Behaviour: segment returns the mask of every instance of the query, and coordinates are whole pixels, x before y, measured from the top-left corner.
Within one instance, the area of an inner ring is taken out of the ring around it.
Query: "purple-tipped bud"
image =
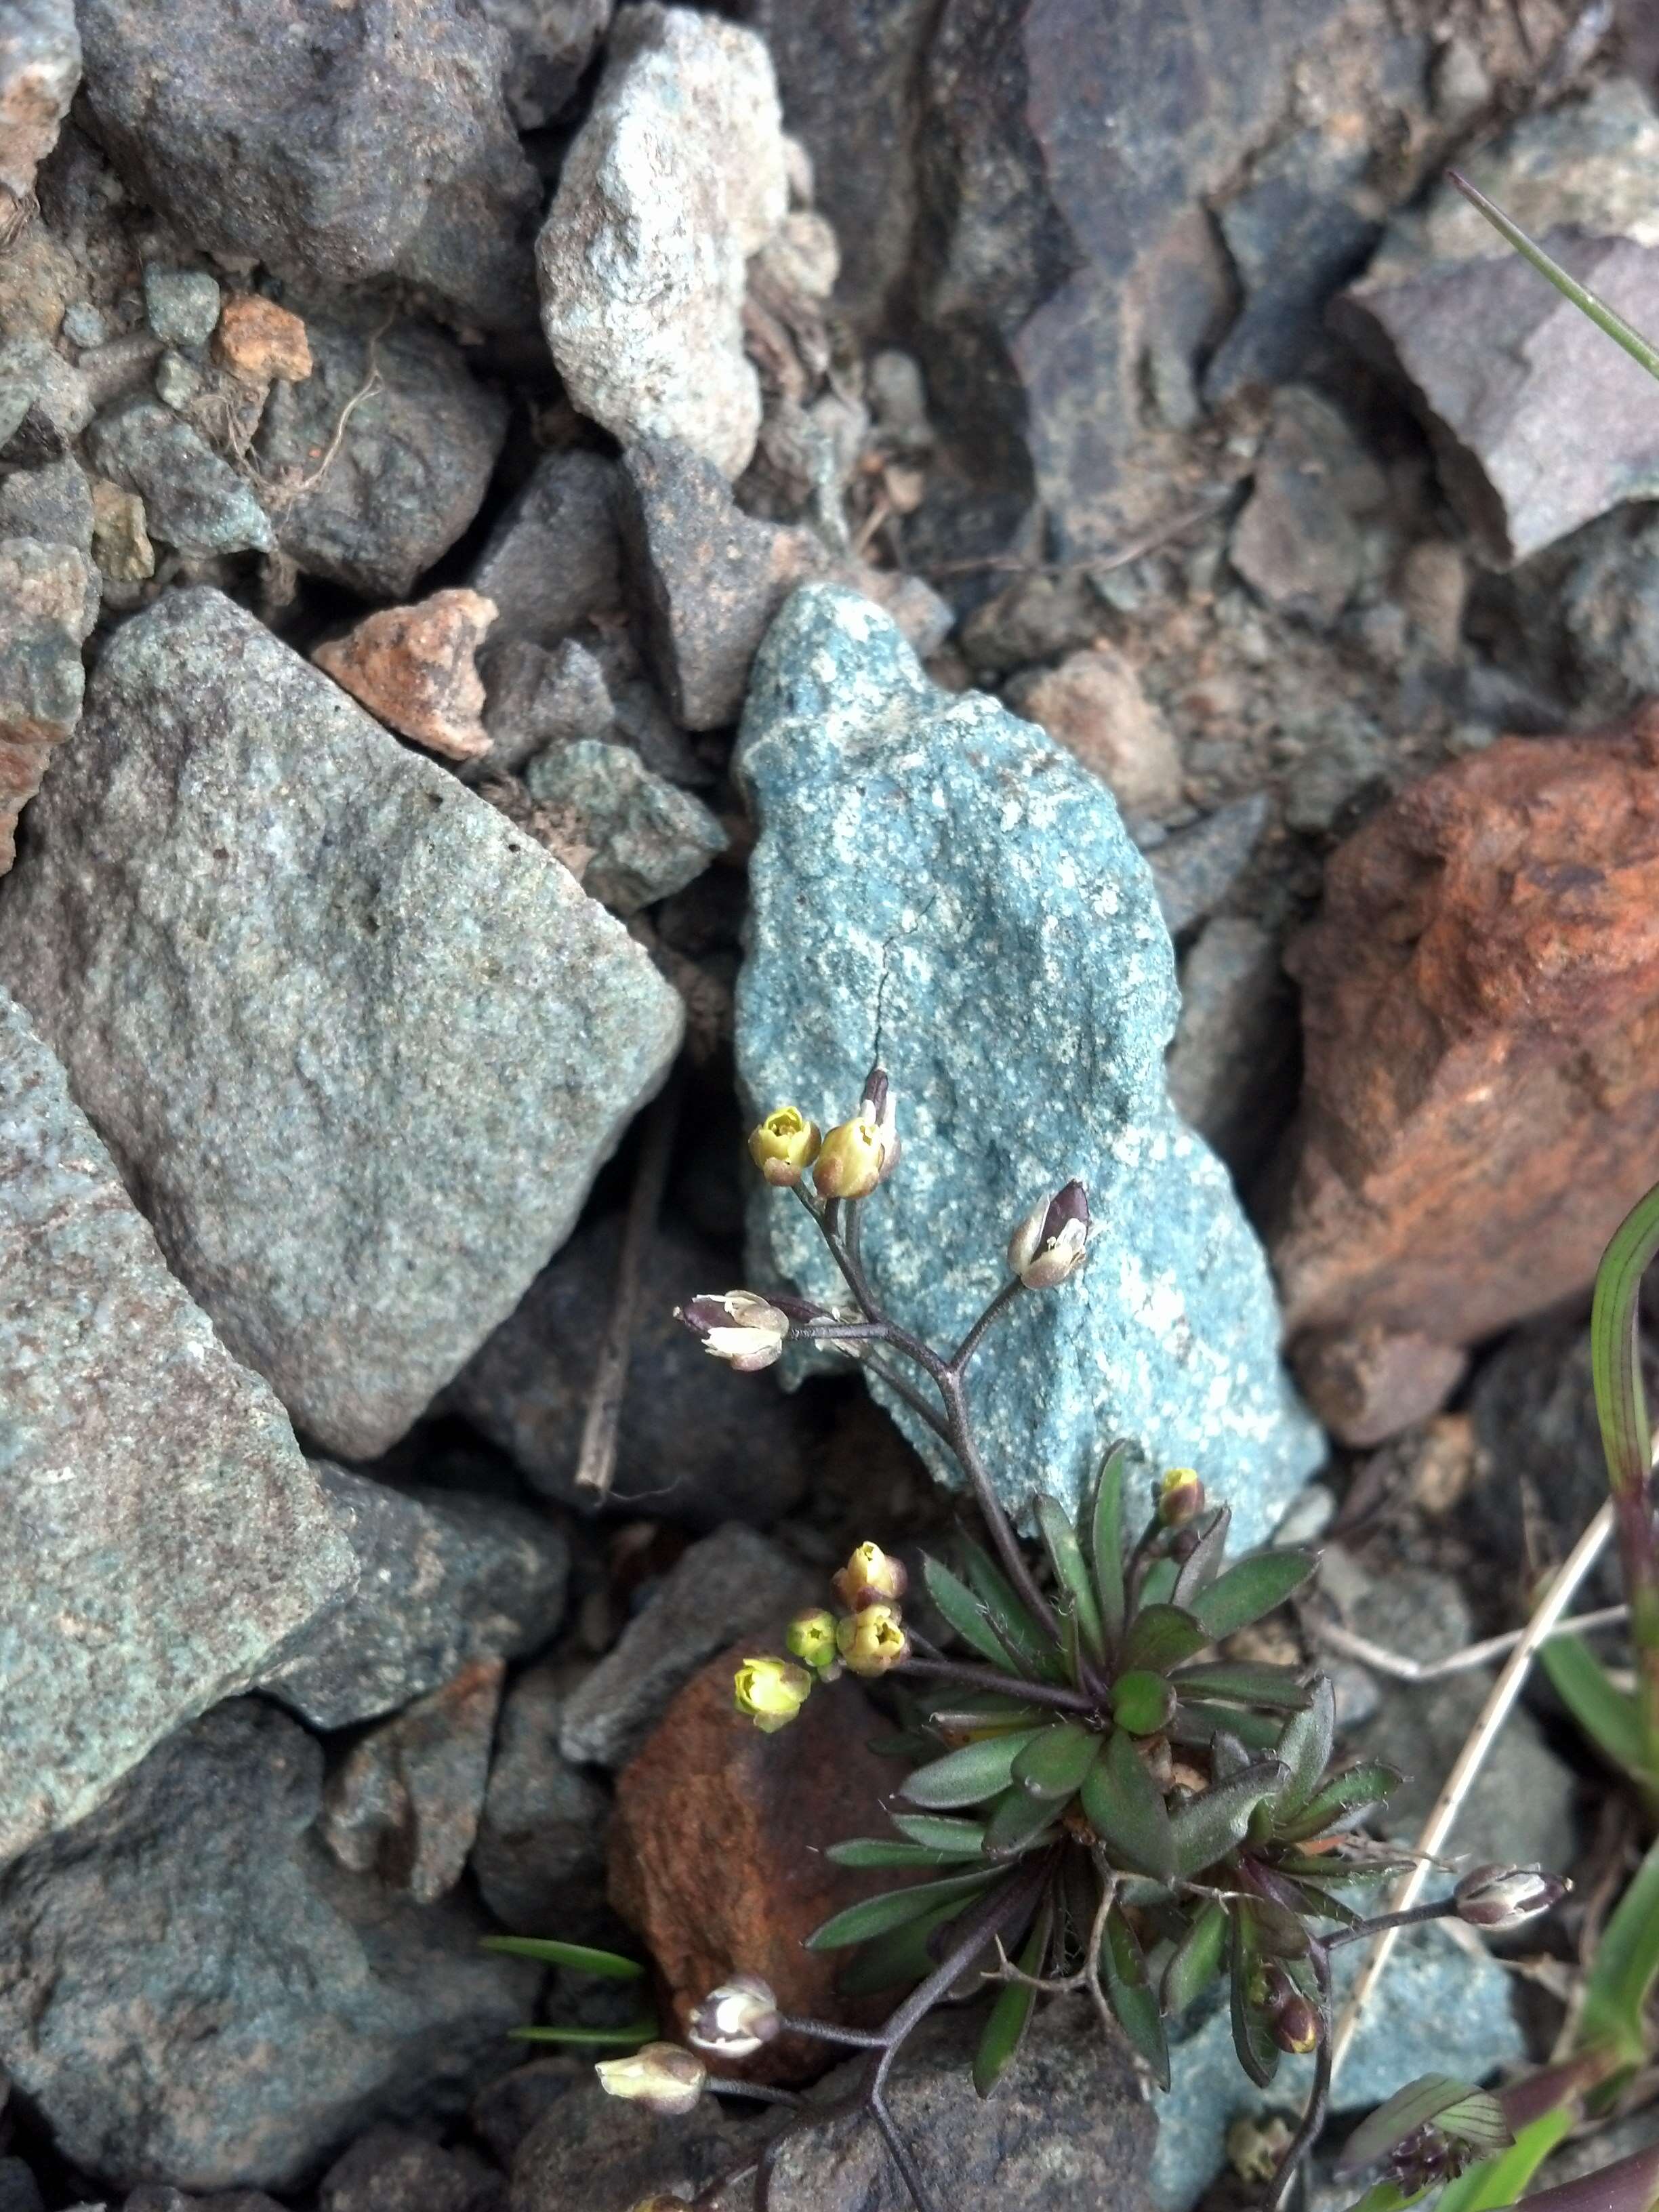
[[[1304,2055],[1316,2049],[1321,2035],[1321,2020],[1316,2008],[1302,1993],[1295,1992],[1283,1998],[1273,2008],[1269,2028],[1273,2040],[1280,2050],[1293,2055]]]
[[[1006,1253],[1011,1268],[1028,1289],[1041,1290],[1054,1287],[1068,1279],[1082,1264],[1085,1253],[1091,1218],[1086,1191],[1082,1182],[1073,1178],[1051,1198],[1039,1204],[1015,1229]]]
[[[865,1083],[859,1106],[859,1117],[874,1126],[884,1155],[878,1179],[884,1182],[898,1165],[902,1149],[896,1127],[896,1098],[885,1070],[878,1065],[872,1067]]]
[[[788,1316],[757,1294],[738,1289],[722,1294],[699,1295],[675,1311],[676,1316],[702,1343],[705,1350],[742,1372],[757,1371],[776,1362],[792,1328]]]
[[[1561,1878],[1537,1869],[1492,1864],[1477,1867],[1459,1881],[1454,1893],[1457,1917],[1472,1925],[1489,1930],[1508,1929],[1549,1910],[1565,1894],[1570,1885]]]
[[[1186,1528],[1205,1510],[1206,1494],[1203,1484],[1195,1471],[1190,1468],[1176,1468],[1166,1472],[1160,1483],[1157,1503],[1157,1514],[1159,1523],[1165,1528],[1176,1529]]]
[[[734,2061],[752,2056],[781,2032],[782,2024],[773,1990],[760,1976],[738,1972],[715,1989],[692,2010],[688,2025],[688,2039],[696,2047]]]

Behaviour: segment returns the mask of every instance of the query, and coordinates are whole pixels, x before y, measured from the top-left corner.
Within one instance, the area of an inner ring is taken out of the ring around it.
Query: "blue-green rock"
[[[1038,1483],[1070,1505],[1114,1437],[1135,1440],[1154,1467],[1192,1463],[1233,1507],[1238,1543],[1259,1541],[1322,1454],[1320,1434],[1290,1389],[1278,1358],[1278,1319],[1265,1260],[1221,1165],[1170,1107],[1163,1064],[1178,1007],[1171,948],[1149,875],[1103,783],[991,697],[936,689],[886,616],[850,592],[809,586],[782,609],[757,661],[736,761],[757,823],[750,945],[737,995],[739,1078],[754,1113],[791,1102],[827,1127],[851,1114],[872,1060],[886,1066],[898,1095],[903,1164],[866,1206],[865,1250],[877,1286],[896,1314],[939,1346],[954,1343],[1006,1277],[1005,1245],[1017,1220],[1071,1176],[1087,1182],[1096,1224],[1087,1265],[1061,1290],[1022,1295],[979,1353],[973,1395],[981,1444],[1005,1499],[1019,1507]],[[832,1270],[811,1222],[789,1194],[767,1191],[757,1202],[750,1266],[758,1288],[787,1279],[808,1295],[833,1294]],[[872,1376],[870,1385],[941,1477],[955,1468],[934,1437]]]

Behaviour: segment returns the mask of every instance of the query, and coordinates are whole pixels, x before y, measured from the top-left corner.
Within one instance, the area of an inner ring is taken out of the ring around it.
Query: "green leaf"
[[[1177,1875],[1191,1877],[1222,1857],[1243,1838],[1254,1808],[1281,1785],[1286,1771],[1275,1759],[1260,1761],[1224,1782],[1217,1784],[1170,1814]]]
[[[1085,1815],[1115,1862],[1161,1882],[1173,1879],[1176,1869],[1175,1845],[1164,1797],[1126,1732],[1114,1731],[1103,1756],[1092,1768],[1082,1786],[1081,1801]]]
[[[1206,1632],[1210,1641],[1218,1641],[1271,1613],[1307,1580],[1317,1564],[1316,1555],[1294,1549],[1263,1551],[1241,1560],[1225,1571],[1191,1607]]]
[[[1104,1660],[1105,1648],[1101,1613],[1095,1589],[1073,1527],[1058,1503],[1045,1494],[1039,1494],[1035,1506],[1039,1528],[1060,1589],[1076,1619],[1082,1640],[1090,1655],[1097,1662]]]
[[[982,2100],[989,2095],[1019,2047],[1030,2022],[1037,1991],[1028,1984],[1009,1982],[1002,1987],[983,2029],[973,2064],[974,2087]],[[1053,1928],[1053,1906],[1045,1901],[1015,1963],[1021,1972],[1034,1976],[1040,1974]]]
[[[492,1936],[481,1939],[481,1948],[493,1952],[524,1957],[598,1978],[623,1981],[642,1979],[648,1970],[644,1964],[609,1951],[554,1940],[511,1936]]]
[[[968,1583],[983,1605],[993,1628],[1006,1638],[1008,1647],[1034,1676],[1055,1680],[1060,1674],[1059,1659],[1052,1638],[1046,1635],[1027,1609],[988,1553],[971,1540],[962,1536],[958,1540]]]
[[[991,1665],[1004,1672],[1012,1672],[1011,1659],[1004,1640],[992,1628],[984,1605],[966,1585],[942,1563],[925,1554],[922,1563],[923,1580],[930,1598],[958,1637]]]
[[[1142,1576],[1139,1589],[1139,1607],[1143,1610],[1149,1607],[1170,1602],[1179,1576],[1179,1563],[1170,1557],[1154,1559]]]
[[[1294,1843],[1320,1836],[1340,1820],[1350,1819],[1372,1806],[1383,1803],[1404,1779],[1398,1771],[1379,1761],[1361,1761],[1331,1775],[1292,1818],[1275,1820],[1274,1833],[1284,1841]]]
[[[1215,1582],[1222,1566],[1231,1522],[1231,1509],[1224,1504],[1213,1510],[1203,1522],[1186,1559],[1182,1563],[1173,1593],[1176,1603],[1195,1612],[1200,1611],[1195,1601]]]
[[[1101,1471],[1094,1500],[1091,1547],[1103,1629],[1114,1645],[1121,1634],[1125,1617],[1126,1598],[1123,1561],[1122,1490],[1128,1446],[1120,1442],[1108,1453]]]
[[[969,1851],[935,1850],[915,1843],[882,1838],[854,1838],[827,1847],[823,1855],[834,1864],[854,1869],[939,1867],[982,1856],[976,1847]]]
[[[1334,1691],[1330,1677],[1321,1674],[1311,1682],[1310,1705],[1287,1719],[1276,1747],[1277,1755],[1289,1770],[1290,1778],[1279,1801],[1284,1815],[1295,1815],[1308,1803],[1325,1773],[1334,1736]]]
[[[1165,1967],[1162,1982],[1162,2004],[1166,2015],[1177,2018],[1213,1980],[1220,1970],[1228,1940],[1229,1919],[1226,1909],[1218,1899],[1206,1900]]]
[[[1406,2084],[1365,2119],[1346,2140],[1334,2170],[1339,2177],[1361,2171],[1375,2164],[1423,2127],[1431,2126],[1455,2141],[1488,2154],[1508,2147],[1515,2138],[1497,2098],[1456,2077],[1429,2073]]]
[[[1277,2072],[1280,2057],[1265,2009],[1250,1994],[1261,1972],[1256,1931],[1249,1899],[1236,1900],[1231,1917],[1230,1970],[1231,2028],[1236,2051],[1245,2072],[1262,2089],[1270,2086]]]
[[[1119,1661],[1121,1669],[1143,1668],[1165,1673],[1188,1660],[1212,1640],[1192,1613],[1171,1604],[1158,1603],[1143,1606],[1127,1628]]]
[[[939,1689],[934,1695],[949,1702],[928,1708],[928,1718],[933,1728],[975,1733],[996,1729],[1030,1727],[1042,1724],[1047,1711],[1021,1701],[1016,1692],[1005,1697],[988,1692],[946,1692]],[[930,1753],[937,1748],[930,1741],[926,1747]]]
[[[1636,1698],[1618,1686],[1585,1643],[1577,1636],[1564,1635],[1547,1641],[1536,1655],[1551,1682],[1583,1732],[1607,1759],[1638,1782],[1644,1780],[1645,1745],[1639,1705]]]
[[[1480,2162],[1446,2185],[1437,2203],[1435,2212],[1497,2212],[1497,2209],[1515,2204],[1526,2194],[1542,2162],[1573,2129],[1580,2109],[1577,2099],[1566,2099],[1516,2132],[1512,2146],[1495,2157]]]
[[[1111,1696],[1113,1717],[1117,1726],[1139,1737],[1151,1736],[1163,1732],[1174,1717],[1177,1696],[1167,1677],[1146,1668],[1130,1668],[1120,1673],[1113,1684]]]
[[[522,2026],[507,2031],[512,2039],[568,2046],[637,2047],[657,2039],[660,2024],[654,2014],[621,2027],[596,2027],[565,2025]]]
[[[836,1989],[844,1997],[855,1998],[899,1986],[913,1986],[932,1972],[939,1961],[931,1948],[934,1938],[961,1916],[965,1908],[962,1900],[951,1900],[917,1919],[865,1943],[836,1976]]]
[[[834,1915],[805,1940],[805,1948],[812,1950],[830,1950],[862,1942],[931,1911],[935,1906],[970,1897],[996,1878],[1000,1869],[988,1868],[934,1881],[921,1883],[864,1900]]]
[[[1215,1661],[1182,1668],[1171,1678],[1182,1698],[1204,1701],[1228,1700],[1276,1711],[1300,1711],[1311,1702],[1311,1690],[1297,1681],[1290,1669],[1272,1665]]]
[[[1079,1723],[1066,1722],[1039,1730],[1018,1756],[1012,1769],[1013,1778],[1030,1796],[1040,1800],[1067,1800],[1076,1794],[1103,1747],[1102,1736]]]
[[[1004,1858],[1029,1850],[1057,1820],[1064,1807],[1059,1801],[1036,1797],[1015,1784],[996,1801],[986,1826],[985,1850],[988,1856]]]
[[[1278,1717],[1259,1714],[1246,1708],[1196,1703],[1178,1705],[1176,1714],[1167,1732],[1172,1742],[1199,1747],[1212,1746],[1218,1731],[1233,1736],[1255,1753],[1275,1752],[1281,1731]]]
[[[1224,1781],[1244,1771],[1251,1762],[1249,1750],[1241,1740],[1224,1726],[1218,1725],[1211,1743],[1211,1778],[1213,1784]]]
[[[1647,2054],[1644,2026],[1647,2002],[1659,1973],[1659,1842],[1651,1844],[1602,1932],[1584,1986],[1577,2041],[1583,2049],[1606,2043],[1626,2067],[1643,2064]]]
[[[908,1840],[933,1850],[965,1856],[979,1855],[983,1844],[983,1826],[979,1822],[939,1815],[916,1814],[889,1813],[889,1817],[896,1829]]]
[[[981,1802],[999,1795],[1010,1784],[1015,1759],[1039,1730],[1013,1730],[961,1747],[913,1772],[902,1786],[901,1795],[913,1804],[931,1810],[947,1810]]]
[[[1170,2080],[1167,2039],[1157,1995],[1152,1987],[1137,1938],[1121,1905],[1115,1902],[1107,1914],[1099,1960],[1102,1980],[1111,2010],[1133,2046],[1148,2065],[1158,2085],[1167,2091]]]
[[[1348,2212],[1405,2212],[1405,2208],[1420,2202],[1433,2185],[1429,2183],[1408,2191],[1392,2180],[1382,2180],[1371,2185]]]

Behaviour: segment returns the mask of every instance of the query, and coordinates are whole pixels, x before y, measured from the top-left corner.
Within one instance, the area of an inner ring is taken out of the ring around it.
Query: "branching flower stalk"
[[[843,1673],[892,1680],[908,1723],[896,1745],[915,1764],[887,1811],[894,1835],[853,1839],[827,1854],[843,1866],[903,1869],[911,1884],[838,1912],[808,1941],[814,1948],[858,1950],[841,1986],[848,1996],[903,1991],[881,2027],[867,2031],[782,2014],[763,1982],[739,1974],[697,2008],[690,2038],[700,2051],[738,2059],[787,2031],[865,2055],[848,2108],[860,2110],[879,2131],[919,2212],[943,2212],[890,2111],[889,2087],[902,2047],[936,2005],[982,1986],[995,1990],[972,2067],[976,2090],[988,2096],[1020,2045],[1040,1994],[1085,1990],[1103,2023],[1123,2031],[1153,2081],[1170,2085],[1168,2024],[1224,1974],[1240,2063],[1264,2089],[1286,2053],[1314,2056],[1316,2081],[1305,2115],[1266,2193],[1277,2208],[1325,2119],[1330,2083],[1331,1956],[1379,1930],[1455,1915],[1481,1928],[1509,1927],[1550,1906],[1565,1885],[1534,1869],[1479,1868],[1442,1899],[1368,1919],[1351,1899],[1401,1869],[1399,1859],[1352,1832],[1401,1778],[1376,1762],[1331,1769],[1335,1705],[1328,1678],[1227,1655],[1226,1641],[1282,1604],[1313,1571],[1312,1554],[1281,1548],[1226,1564],[1229,1509],[1210,1504],[1196,1472],[1176,1468],[1155,1484],[1143,1524],[1133,1528],[1127,1446],[1113,1447],[1075,1524],[1051,1498],[1031,1500],[1044,1558],[1034,1563],[1003,1505],[973,1431],[967,1376],[988,1333],[1021,1297],[1060,1291],[1087,1260],[1088,1194],[1075,1179],[1037,1203],[1010,1236],[1007,1279],[952,1350],[933,1348],[883,1307],[861,1260],[862,1210],[902,1158],[894,1090],[877,1067],[852,1116],[825,1134],[793,1106],[769,1114],[749,1140],[762,1175],[811,1213],[849,1293],[846,1307],[741,1290],[691,1298],[679,1315],[710,1352],[744,1372],[772,1364],[793,1339],[859,1358],[951,1448],[975,1498],[992,1548],[963,1540],[959,1568],[926,1559],[926,1592],[958,1650],[939,1649],[906,1620],[907,1570],[874,1543],[860,1544],[833,1581],[836,1602],[796,1616],[781,1654],[746,1656],[734,1678],[738,1709],[768,1733],[789,1724],[814,1688]],[[616,2094],[657,2096],[675,2111],[707,2089],[743,2094],[745,2084],[709,2076],[696,2055],[655,2046],[650,2064],[612,2070]],[[706,2206],[752,2169],[757,2212],[768,2212],[775,2161],[795,2130],[827,2117],[813,2105],[696,2201]]]

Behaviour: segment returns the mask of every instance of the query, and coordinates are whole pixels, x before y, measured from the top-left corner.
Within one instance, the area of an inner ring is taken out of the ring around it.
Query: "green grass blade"
[[[660,2026],[654,2014],[622,2027],[590,2027],[571,2025],[519,2027],[507,2032],[513,2039],[568,2046],[617,2047],[636,2047],[656,2039]]]
[[[1587,1645],[1579,1637],[1566,1635],[1549,1639],[1538,1652],[1539,1662],[1583,1731],[1611,1762],[1638,1780],[1644,1778],[1646,1747],[1637,1700],[1616,1685]]]
[[[481,1948],[489,1951],[523,1957],[602,1978],[629,1981],[641,1979],[647,1971],[644,1964],[607,1951],[554,1940],[508,1936],[481,1938]]]
[[[1659,351],[1606,302],[1578,283],[1498,207],[1456,170],[1449,172],[1449,180],[1519,254],[1647,372],[1659,380]]]
[[[1571,2130],[1577,2114],[1577,2100],[1568,2100],[1551,2109],[1518,2133],[1511,2147],[1496,2157],[1482,2161],[1448,2185],[1438,2199],[1437,2212],[1497,2212],[1497,2209],[1514,2204],[1521,2198],[1545,2160]]]
[[[1645,2008],[1659,1971],[1659,1842],[1651,1845],[1602,1933],[1585,1985],[1577,2038],[1580,2048],[1592,2048],[1599,2043],[1610,2046],[1622,2067],[1640,2065],[1646,2059]]]

